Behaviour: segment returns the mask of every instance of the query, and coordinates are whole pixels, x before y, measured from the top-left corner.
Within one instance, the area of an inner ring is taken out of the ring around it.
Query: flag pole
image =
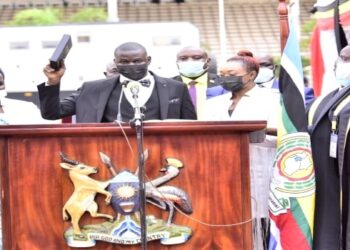
[[[281,54],[282,54],[287,41],[288,36],[289,32],[288,13],[287,5],[286,4],[285,0],[279,0],[278,11],[279,15],[280,27],[280,38]]]
[[[225,18],[225,14],[224,12],[225,8],[224,4],[224,0],[218,0],[219,18],[219,27],[220,45],[220,63],[224,62],[228,56],[227,54],[226,37]]]
[[[108,18],[108,22],[119,22],[118,11],[118,0],[107,0],[107,4]]]

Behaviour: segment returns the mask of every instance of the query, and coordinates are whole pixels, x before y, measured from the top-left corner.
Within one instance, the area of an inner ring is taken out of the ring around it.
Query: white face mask
[[[179,69],[180,74],[190,78],[195,77],[197,77],[201,75],[205,72],[206,69],[204,69],[205,62],[201,61],[186,61],[182,62],[178,62],[177,64]]]
[[[345,87],[350,85],[350,62],[338,62],[336,66],[335,74],[337,82],[342,86]]]
[[[271,81],[274,77],[274,72],[273,70],[266,67],[261,67],[257,76],[254,81],[256,84],[260,84],[265,83]]]
[[[7,96],[7,92],[6,89],[2,89],[4,90],[0,90],[0,100]]]

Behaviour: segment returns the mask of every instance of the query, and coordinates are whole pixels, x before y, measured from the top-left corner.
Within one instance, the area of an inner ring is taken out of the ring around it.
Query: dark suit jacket
[[[60,89],[59,85],[53,86],[47,86],[43,83],[38,86],[41,113],[43,118],[51,120],[59,119],[68,116],[76,115],[76,121],[79,123],[96,123],[101,122],[108,99],[116,83],[119,84],[119,77],[114,78],[85,82],[77,92],[62,100],[59,99],[59,93]],[[151,73],[154,77],[157,88],[159,98],[161,119],[197,119],[196,113],[190,98],[188,91],[187,86],[174,80],[160,77]]]
[[[228,92],[220,85],[219,80],[219,76],[215,74],[209,73],[208,73],[207,92],[206,94],[208,99],[212,97],[217,96],[223,94]],[[173,77],[174,80],[182,82],[182,79],[180,75]]]
[[[311,145],[314,163],[316,180],[316,199],[314,229],[314,249],[322,250],[335,249],[340,249],[342,244],[344,249],[349,249],[349,232],[350,232],[348,220],[349,216],[348,201],[349,203],[349,183],[348,179],[349,171],[349,144],[345,134],[350,115],[350,105],[345,106],[339,116],[338,125],[338,155],[336,159],[329,156],[331,128],[331,123],[330,112],[337,104],[341,100],[345,97],[350,94],[350,86],[339,91],[333,91],[326,96],[320,103],[314,114],[312,124],[309,129],[311,137]],[[341,242],[341,224],[343,228],[343,242]],[[343,197],[340,199],[341,187],[343,185]],[[341,201],[346,204],[341,206]],[[342,209],[342,216],[340,212]],[[344,176],[342,180],[341,176]]]

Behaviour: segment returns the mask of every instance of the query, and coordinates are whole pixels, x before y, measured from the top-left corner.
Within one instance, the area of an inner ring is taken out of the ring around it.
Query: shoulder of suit
[[[185,86],[185,84],[181,81],[176,80],[172,78],[168,78],[157,76],[155,77],[154,78],[156,83],[158,84],[174,86]],[[153,76],[155,76],[154,74]]]
[[[177,81],[182,82],[182,79],[180,75],[178,75],[176,76],[169,78]]]
[[[116,83],[116,80],[117,82],[119,78],[117,77],[113,77],[115,78],[108,78],[89,81],[83,83],[81,87],[81,88],[102,87],[107,85],[111,85]]]

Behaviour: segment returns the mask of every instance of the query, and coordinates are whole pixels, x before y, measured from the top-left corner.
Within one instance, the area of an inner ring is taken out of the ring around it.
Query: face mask
[[[0,90],[0,100],[7,96],[7,92],[4,88],[3,90]]]
[[[242,80],[242,76],[223,76],[219,78],[219,82],[223,87],[225,89],[232,92],[235,92],[243,88],[244,85]]]
[[[206,70],[207,69],[204,69],[205,62],[201,61],[186,61],[184,62],[179,62],[177,63],[180,74],[190,78],[195,77],[197,77],[203,74]]]
[[[261,67],[257,76],[254,81],[256,84],[260,84],[265,83],[270,81],[274,78],[274,74],[273,70],[266,67]]]
[[[124,76],[132,80],[134,80],[136,81],[141,79],[146,76],[146,75],[148,71],[148,64],[144,63],[145,64],[129,65],[125,65],[117,64],[117,68],[119,73]]]
[[[336,66],[336,70],[335,73],[336,79],[339,84],[344,87],[350,85],[350,63],[338,62]]]

